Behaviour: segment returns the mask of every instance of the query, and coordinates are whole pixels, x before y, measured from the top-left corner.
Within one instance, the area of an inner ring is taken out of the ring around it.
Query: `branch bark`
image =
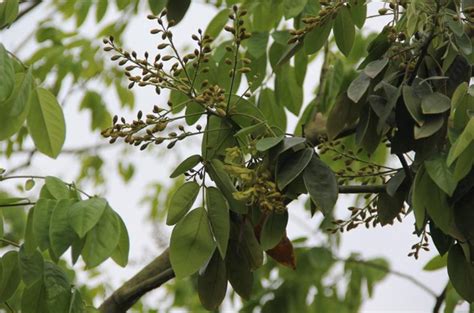
[[[169,249],[167,248],[163,253],[156,258],[120,287],[108,298],[99,306],[99,311],[103,313],[125,313],[144,295],[150,291],[159,287],[168,281],[175,277],[175,275],[171,267],[169,256]]]

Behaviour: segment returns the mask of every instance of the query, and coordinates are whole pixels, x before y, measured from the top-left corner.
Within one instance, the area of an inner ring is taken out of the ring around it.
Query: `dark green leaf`
[[[50,242],[50,246],[55,255],[59,257],[68,249],[77,237],[76,233],[69,223],[69,210],[71,206],[75,203],[75,200],[69,199],[63,199],[58,202],[53,211],[50,219],[49,238]]]
[[[356,103],[361,99],[366,92],[368,88],[370,85],[371,80],[369,76],[364,72],[361,72],[358,77],[354,80],[352,82],[349,86],[347,93],[349,99]]]
[[[285,111],[283,106],[277,104],[274,92],[268,88],[264,88],[260,93],[258,101],[258,107],[262,113],[268,125],[277,127],[283,131],[286,131],[287,125],[287,119]]]
[[[354,23],[359,29],[362,28],[365,22],[367,14],[367,6],[365,1],[361,0],[354,0],[350,2],[350,6],[349,9],[351,14],[352,20]]]
[[[205,31],[205,34],[211,36],[209,37],[215,38],[218,36],[223,29],[229,19],[230,10],[228,9],[223,9],[213,17],[213,18],[208,25]]]
[[[182,20],[186,13],[190,5],[191,1],[192,0],[171,0],[173,1],[168,1],[167,6],[167,12],[168,10],[167,16],[169,20],[174,20],[176,24],[178,23]]]
[[[286,211],[282,213],[278,213],[274,212],[269,215],[266,219],[262,227],[260,238],[260,243],[263,250],[267,250],[271,249],[277,245],[281,240],[285,234],[286,228],[288,221],[288,212]]]
[[[447,194],[451,197],[457,185],[456,179],[455,181],[452,170],[447,166],[445,157],[440,156],[431,159],[424,162],[425,166],[427,172],[431,178],[438,186],[440,188]]]
[[[38,244],[36,237],[36,235],[33,228],[34,222],[34,211],[35,207],[32,207],[29,211],[27,217],[25,229],[24,244],[25,251],[29,254],[34,253]]]
[[[213,255],[204,272],[198,276],[198,293],[202,306],[208,310],[216,310],[222,302],[225,297],[227,286],[227,273],[225,263],[216,251]]]
[[[120,232],[119,241],[116,248],[111,256],[114,261],[119,265],[124,268],[128,263],[130,243],[128,232],[125,224],[121,217],[116,214],[119,224]]]
[[[168,206],[168,213],[166,223],[168,225],[173,225],[180,221],[186,214],[191,208],[195,201],[198,195],[200,188],[199,184],[194,181],[190,181],[185,183],[180,187],[176,191],[172,197]]]
[[[448,156],[447,163],[449,167],[460,155],[462,153],[466,150],[473,141],[474,137],[474,118],[471,118],[470,120],[461,134],[454,143],[451,147]]]
[[[320,50],[324,45],[327,41],[333,25],[333,21],[330,17],[330,19],[326,19],[325,23],[318,27],[316,27],[307,34],[304,39],[304,47],[306,54],[312,54]]]
[[[49,309],[49,313],[59,313],[68,312],[70,302],[71,294],[71,288],[70,283],[65,273],[59,266],[54,264],[50,262],[45,262],[44,267],[44,275],[43,279],[44,285],[46,292],[46,300]]]
[[[202,159],[201,156],[196,154],[189,157],[182,161],[172,173],[169,178],[175,178],[193,168],[198,164],[200,163]]]
[[[326,125],[327,132],[329,139],[334,139],[346,130],[354,128],[359,118],[362,103],[353,103],[348,97],[345,92],[337,97],[336,102],[333,106],[329,114]]]
[[[205,209],[201,207],[191,211],[181,221],[177,223],[172,232],[170,242],[170,258],[171,264],[175,273],[178,278],[182,278],[190,275],[196,272],[204,264],[208,261],[215,249],[215,245],[209,225],[209,221]]]
[[[251,271],[248,261],[243,254],[236,241],[231,240],[226,259],[227,277],[235,292],[240,296],[245,299],[249,299],[252,291],[253,281],[253,274]]]
[[[80,293],[79,290],[75,289],[72,295],[69,308],[68,313],[81,313],[85,311],[84,303],[83,301]],[[89,312],[87,313],[91,313],[93,312]]]
[[[268,32],[252,32],[252,36],[246,41],[244,43],[247,47],[247,52],[252,56],[257,59],[266,54],[269,36]]]
[[[450,109],[451,107],[451,100],[446,96],[440,93],[436,92],[428,95],[422,98],[421,105],[422,110],[423,114],[437,114],[442,113]]]
[[[421,98],[417,96],[417,95],[413,87],[405,85],[402,90],[403,98],[406,107],[408,111],[412,117],[418,125],[423,125],[424,121],[423,112],[422,114],[421,105]]]
[[[214,116],[209,116],[206,128],[206,132],[204,135],[202,142],[202,155],[203,159],[208,161],[221,155],[225,153],[225,149],[236,145],[232,130],[228,123],[224,119]]]
[[[301,13],[305,7],[308,1],[309,0],[284,0],[284,14],[286,19],[289,19],[294,17]]]
[[[377,209],[378,219],[383,227],[388,224],[393,224],[393,220],[401,213],[403,206],[405,198],[405,193],[399,191],[393,196],[383,193],[378,196],[377,203]]]
[[[427,119],[426,119],[422,126],[415,125],[414,130],[414,138],[416,139],[420,139],[429,137],[435,134],[443,126],[444,120],[443,116],[437,115],[436,115],[431,118]]]
[[[23,245],[19,251],[19,263],[21,275],[23,281],[25,285],[29,286],[39,280],[42,279],[44,264],[43,256],[41,254],[37,249],[31,254],[27,253]]]
[[[1,277],[0,288],[0,302],[5,302],[13,296],[19,285],[21,280],[20,267],[19,263],[18,252],[14,251],[7,251],[2,257],[0,261],[2,273]]]
[[[388,63],[389,59],[387,58],[381,58],[383,59],[373,61],[367,64],[367,65],[364,69],[364,73],[369,77],[373,79],[374,78],[376,77],[384,70]]]
[[[345,5],[338,12],[335,21],[333,30],[336,43],[340,51],[346,56],[348,56],[354,44],[355,34],[355,29],[349,9]]]
[[[257,238],[253,227],[249,221],[247,221],[240,225],[241,229],[239,231],[241,232],[242,240],[240,247],[244,256],[248,262],[251,270],[256,270],[263,265],[263,251],[259,243]]]
[[[97,266],[111,256],[119,243],[120,236],[120,222],[118,217],[114,211],[107,205],[100,219],[87,234],[84,246],[81,254],[88,268],[92,268]]]
[[[330,168],[316,156],[314,155],[304,171],[303,176],[304,182],[312,200],[318,207],[320,207],[325,215],[330,215],[338,197],[338,187],[336,177]]]
[[[201,117],[204,114],[205,110],[202,105],[198,103],[193,101],[194,102],[191,102],[186,105],[185,118],[187,124],[191,126],[195,124]]]
[[[98,223],[107,207],[107,200],[100,198],[93,198],[86,200],[77,202],[71,206],[68,213],[68,217],[69,223],[76,233],[82,238]]]
[[[296,75],[294,67],[290,66],[289,64],[285,64],[280,67],[276,72],[275,83],[275,97],[278,104],[279,105],[288,109],[292,113],[298,116],[301,109],[303,99],[303,91],[301,86],[299,86],[296,80]]]
[[[28,286],[24,289],[21,300],[21,313],[49,313],[48,306],[46,300],[47,298],[46,291],[43,280],[39,280],[30,286]]]
[[[256,149],[259,151],[263,152],[268,150],[277,145],[282,141],[284,137],[280,136],[281,137],[269,137],[263,138],[258,141],[256,145]]]
[[[456,290],[466,301],[470,302],[474,302],[474,269],[473,265],[468,262],[465,257],[462,249],[460,245],[456,244],[457,245],[452,246],[448,254],[448,260],[447,265],[449,278],[453,286]]]
[[[279,161],[277,168],[276,175],[276,182],[279,189],[282,190],[290,183],[299,176],[310,162],[314,154],[314,150],[310,148],[306,148],[306,149],[290,154],[285,157]]]
[[[169,0],[148,0],[148,4],[152,13],[156,15],[160,14],[160,13],[165,7],[168,1]]]
[[[206,201],[208,216],[215,239],[216,239],[217,247],[223,259],[224,259],[226,254],[229,237],[230,230],[229,213],[229,208],[226,200],[222,194],[220,190],[214,187],[207,187],[206,190]]]

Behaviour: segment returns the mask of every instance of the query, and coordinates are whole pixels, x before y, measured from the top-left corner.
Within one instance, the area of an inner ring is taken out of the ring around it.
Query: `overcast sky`
[[[137,165],[136,178],[128,186],[116,175],[115,162],[107,162],[109,167],[105,171],[108,181],[106,189],[102,191],[113,207],[123,218],[129,230],[131,238],[131,265],[125,270],[108,261],[101,266],[112,274],[111,284],[117,285],[132,274],[163,249],[163,245],[168,242],[167,234],[171,228],[165,226],[155,227],[145,222],[148,208],[139,204],[143,191],[150,182],[157,181],[167,184],[170,172],[179,160],[176,156],[164,153],[145,154],[134,152],[124,156],[119,148],[110,148],[101,155],[110,159],[125,158]],[[434,245],[431,252],[422,252],[419,260],[407,257],[411,245],[419,240],[412,233],[414,220],[411,214],[401,224],[368,230],[361,228],[343,234],[340,256],[345,257],[355,252],[360,254],[362,258],[384,257],[389,261],[393,269],[412,275],[432,288],[435,292],[440,293],[447,280],[447,272],[443,270],[432,273],[423,272],[422,268],[429,259],[436,254]],[[363,312],[430,312],[434,304],[434,298],[407,280],[391,275],[375,289],[374,298],[365,302]],[[104,142],[99,136],[88,131],[89,119],[88,113],[77,113],[79,97],[72,95],[65,109],[68,129],[65,147],[77,147]],[[182,23],[176,27],[174,33],[175,41],[183,46],[190,43],[189,35],[199,27],[204,29],[217,11],[201,1],[194,1]],[[137,51],[153,50],[157,40],[148,33],[151,26],[144,13],[133,18],[124,38],[125,45]],[[40,175],[55,174],[67,180],[73,180],[80,165],[72,163],[73,159],[63,156],[56,160],[52,160],[45,157],[37,157],[27,173]],[[44,6],[32,17],[23,19],[12,28],[0,34],[0,40],[8,49],[13,50],[29,35],[35,26],[35,17],[44,16],[48,9]],[[294,238],[314,232],[319,220],[312,220],[298,208],[293,208],[290,215],[289,237]],[[154,104],[166,104],[166,97],[157,98],[152,90],[135,89],[137,109],[150,111]],[[308,71],[305,84],[305,102],[309,101],[317,81],[319,62],[314,62]],[[131,116],[135,113],[120,110],[113,91],[99,90],[114,112],[120,111],[122,115]],[[199,151],[199,143],[188,144],[180,146],[182,157]],[[336,208],[338,216],[342,217],[346,216],[347,198],[341,197]],[[382,19],[369,19],[366,24],[366,29],[379,30],[384,24]],[[381,4],[369,4],[369,15],[375,14]],[[93,30],[95,24],[90,15],[84,31]],[[26,45],[19,56],[27,56],[33,45]],[[109,12],[106,19],[113,19],[119,12]],[[293,129],[296,118],[291,116],[289,130]],[[97,190],[92,186],[82,186],[87,191]],[[7,162],[0,158],[0,167]],[[13,162],[22,162],[21,158]],[[123,85],[128,84],[124,78]]]

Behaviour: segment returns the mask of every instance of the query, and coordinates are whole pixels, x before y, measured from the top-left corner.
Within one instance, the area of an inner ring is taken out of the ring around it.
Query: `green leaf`
[[[79,290],[75,289],[72,295],[69,308],[68,313],[80,313],[85,312],[84,302],[83,301],[80,293]],[[90,312],[88,311],[88,313],[92,313]]]
[[[284,7],[283,5],[285,18],[288,19],[295,17],[302,12],[306,5],[308,1],[309,0],[284,0]]]
[[[208,261],[215,249],[215,245],[209,225],[209,221],[205,209],[201,207],[190,211],[174,228],[171,235],[170,244],[170,259],[173,270],[178,278],[183,278],[196,272],[203,265]]]
[[[214,187],[207,187],[206,190],[206,203],[208,215],[212,231],[216,240],[217,246],[223,260],[226,254],[230,231],[229,212],[229,208],[226,200],[219,189]]]
[[[53,263],[49,262],[45,262],[44,267],[44,272],[43,277],[44,287],[46,291],[46,300],[49,309],[48,313],[59,313],[68,312],[70,302],[71,294],[71,288],[70,283],[66,275],[62,269],[57,265]]]
[[[91,113],[91,126],[90,126],[92,130],[100,130],[104,129],[108,127],[112,124],[112,119],[103,100],[103,97],[98,93],[94,91],[87,91],[84,96],[82,101],[80,105],[80,110],[88,109]]]
[[[244,45],[245,44],[247,48],[247,52],[253,57],[257,59],[258,59],[266,54],[267,47],[269,38],[269,33],[267,32],[252,32],[252,35],[248,40],[244,41]]]
[[[75,10],[76,18],[76,27],[79,28],[85,21],[92,5],[92,0],[82,0],[77,3],[77,5]]]
[[[260,243],[263,250],[268,250],[274,248],[281,240],[285,234],[288,221],[288,212],[286,211],[282,213],[273,212],[266,218],[261,230],[260,239]]]
[[[299,86],[296,80],[296,75],[294,67],[290,66],[289,64],[285,64],[280,67],[276,72],[275,83],[275,97],[278,105],[287,108],[292,114],[298,115],[301,109],[302,104],[303,100],[303,90],[301,86]]]
[[[98,0],[96,7],[96,22],[98,23],[102,20],[105,15],[107,11],[108,5],[109,0]]]
[[[438,255],[434,257],[428,262],[427,262],[423,268],[423,270],[428,271],[435,271],[443,268],[447,266],[447,256],[446,254],[443,256]]]
[[[113,252],[111,257],[119,266],[124,267],[128,264],[129,253],[130,243],[128,232],[125,224],[121,217],[116,214],[117,218],[119,222],[120,233],[119,240],[117,246]]]
[[[336,102],[333,106],[329,114],[326,125],[327,133],[330,139],[334,139],[346,130],[354,127],[359,118],[362,102],[358,103],[354,103],[348,98],[347,93],[343,93],[337,97]],[[318,133],[318,128],[316,128],[316,133]],[[314,126],[318,126],[317,122]]]
[[[348,88],[347,93],[348,98],[352,100],[354,103],[358,103],[363,96],[366,92],[370,85],[371,80],[369,76],[364,72],[361,72],[357,78],[352,81]]]
[[[201,117],[204,114],[205,110],[202,105],[196,102],[192,101],[186,105],[185,116],[185,120],[188,125],[194,125]]]
[[[248,261],[245,257],[242,251],[235,240],[231,240],[226,259],[227,277],[235,292],[240,296],[245,299],[249,299],[251,295],[253,283],[253,275]]]
[[[283,131],[286,131],[287,125],[287,119],[285,110],[283,106],[277,104],[274,92],[268,88],[264,88],[260,93],[258,100],[258,107],[262,113],[268,125],[272,126],[277,127]]]
[[[32,93],[30,104],[30,110],[28,114],[27,121],[29,132],[34,142],[37,149],[41,152],[53,158],[57,157],[61,150],[65,140],[65,135],[66,129],[64,117],[62,109],[54,95],[46,89],[40,88],[36,88],[35,92]]]
[[[431,119],[426,119],[422,126],[415,125],[414,128],[414,138],[418,140],[419,139],[430,137],[440,130],[443,125],[444,121],[443,116],[439,115],[434,115]]]
[[[46,300],[47,298],[46,291],[43,280],[38,280],[33,284],[25,288],[22,295],[21,302],[21,313],[42,313],[49,312],[48,307]]]
[[[228,123],[224,119],[214,116],[210,116],[205,130],[206,132],[203,137],[202,144],[202,156],[204,160],[210,160],[220,155],[225,153],[225,149],[237,145],[233,136],[234,132]]]
[[[329,35],[333,26],[333,20],[334,19],[330,18],[325,20],[324,24],[320,26],[316,27],[307,34],[304,39],[304,49],[306,54],[312,54],[320,50],[328,40]]]
[[[200,188],[199,184],[195,181],[191,181],[185,183],[180,187],[176,191],[172,197],[168,206],[168,213],[166,223],[168,225],[173,225],[180,221],[186,214],[191,208],[195,201],[198,195]]]
[[[365,1],[361,0],[352,0],[351,2],[350,0],[350,5],[349,9],[351,14],[352,20],[356,26],[360,29],[362,28],[365,22],[367,14],[367,6]]]
[[[28,179],[25,183],[25,190],[28,191],[29,191],[34,188],[35,185],[35,181],[32,179]]]
[[[120,222],[115,212],[107,204],[106,207],[98,222],[87,234],[84,246],[81,253],[84,261],[89,269],[97,266],[111,256],[119,243],[120,235]]]
[[[62,199],[66,199],[70,198],[70,191],[66,184],[61,180],[58,178],[51,176],[47,176],[45,179],[45,184],[49,192],[54,198],[59,200]]]
[[[316,156],[313,156],[310,162],[304,171],[303,176],[304,182],[312,201],[319,207],[320,207],[325,215],[330,215],[338,197],[338,187],[336,177],[330,168]]]
[[[281,160],[279,160],[276,172],[276,182],[279,189],[282,190],[290,183],[298,177],[303,171],[310,162],[314,154],[313,148],[307,148],[294,153],[287,156]]]
[[[435,157],[424,162],[426,171],[434,182],[447,194],[451,196],[456,188],[457,184],[453,174],[452,170],[447,166],[445,158],[439,155]]]
[[[0,263],[2,272],[0,286],[0,302],[5,302],[13,296],[19,285],[21,280],[20,267],[19,265],[18,252],[14,251],[7,251],[2,257]]]
[[[158,15],[165,7],[168,1],[169,0],[148,0],[148,4],[150,9],[154,15]]]
[[[23,245],[19,251],[19,263],[21,275],[23,281],[25,285],[29,286],[41,279],[42,279],[44,264],[43,256],[41,254],[37,249],[32,254],[28,254]]]
[[[474,302],[474,269],[473,265],[468,262],[465,257],[462,249],[460,244],[455,244],[457,245],[452,246],[448,254],[448,260],[447,265],[449,278],[452,284],[455,289],[466,301],[470,302]]]
[[[228,9],[223,9],[213,17],[213,18],[208,25],[205,31],[205,34],[211,36],[209,37],[215,38],[218,36],[223,29],[229,19],[230,10]]]
[[[414,88],[410,86],[404,85],[402,90],[403,98],[406,107],[408,111],[412,117],[418,125],[423,125],[424,121],[423,112],[422,114],[421,105],[421,98],[419,98],[415,92]]]
[[[470,120],[461,134],[454,143],[451,147],[448,156],[447,163],[449,167],[459,156],[464,150],[466,150],[474,139],[474,118],[472,116]]]
[[[252,225],[249,221],[245,221],[242,226],[238,226],[242,228],[238,231],[241,232],[242,240],[240,247],[245,258],[248,262],[251,270],[256,270],[263,265],[263,252],[262,248],[259,243]]]
[[[208,310],[216,310],[222,302],[224,300],[227,288],[227,274],[225,262],[215,251],[205,270],[202,274],[198,276],[198,293],[200,301],[204,308]]]
[[[474,164],[474,158],[471,157],[474,155],[474,144],[472,141],[471,143],[459,156],[457,161],[456,162],[454,172],[454,178],[456,182],[458,182],[462,179],[470,172],[472,167]]]
[[[19,0],[6,0],[1,2],[0,5],[0,28],[10,25],[15,21],[19,12]]]
[[[23,124],[27,116],[30,105],[29,99],[31,94],[33,80],[31,70],[30,68],[27,73],[17,73],[15,76],[15,84],[13,90],[8,98],[4,101],[0,103],[0,126],[0,140],[6,139],[17,132]]]
[[[368,63],[363,72],[369,77],[372,79],[378,76],[385,68],[388,64],[389,59],[387,58],[381,58],[383,59],[376,60],[369,63]]]
[[[77,201],[70,199],[63,199],[58,202],[53,211],[50,220],[49,236],[50,246],[55,255],[59,257],[68,249],[77,238],[77,236],[73,229],[69,223],[69,208]]]
[[[90,199],[77,202],[70,207],[68,214],[69,223],[76,233],[82,238],[98,223],[107,207],[107,200],[100,198],[90,198]]]
[[[241,214],[245,214],[248,210],[244,202],[236,200],[233,195],[237,190],[228,174],[227,173],[224,168],[224,164],[218,159],[214,159],[206,164],[206,168],[207,172],[211,178],[216,184],[227,200],[229,204],[231,210],[237,213]]]
[[[346,56],[348,56],[354,44],[355,34],[355,29],[349,9],[345,6],[338,11],[334,24],[333,30],[336,43],[340,51]]]
[[[15,83],[15,73],[12,61],[8,55],[6,50],[2,44],[0,44],[0,73],[2,76],[2,84],[0,84],[0,103],[9,97],[14,87]]]
[[[167,6],[167,18],[170,20],[174,20],[177,25],[181,20],[182,20],[186,13],[191,3],[191,0],[171,0],[173,1],[168,1]]]
[[[421,106],[423,114],[437,114],[442,113],[448,111],[451,107],[451,100],[446,96],[438,92],[435,92],[430,94],[423,97],[421,102]]]
[[[383,193],[378,196],[377,203],[377,209],[378,219],[383,227],[388,224],[393,224],[393,220],[401,213],[405,199],[405,193],[401,192],[398,192],[391,196],[386,193]]]
[[[260,139],[256,144],[256,149],[261,152],[267,151],[268,150],[277,145],[282,141],[284,137],[282,136],[278,137],[268,137]]]
[[[198,164],[200,163],[202,159],[201,156],[196,154],[189,157],[182,161],[172,173],[169,178],[175,178],[183,174],[193,168]]]
[[[33,224],[32,224],[35,240],[42,251],[46,250],[50,246],[49,237],[49,231],[51,216],[54,209],[57,203],[56,200],[43,199],[39,199],[34,207]]]
[[[34,220],[34,211],[35,207],[32,207],[29,211],[27,216],[25,230],[24,242],[23,247],[24,245],[25,251],[29,254],[34,253],[38,244],[35,233],[33,228]]]

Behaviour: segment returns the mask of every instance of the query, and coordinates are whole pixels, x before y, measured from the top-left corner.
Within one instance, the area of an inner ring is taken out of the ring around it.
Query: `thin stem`
[[[28,202],[17,203],[13,203],[5,204],[0,205],[0,208],[5,207],[14,207],[21,206],[34,205],[37,203],[35,202],[28,201]]]
[[[344,194],[350,194],[371,193],[376,194],[381,193],[385,193],[386,191],[386,185],[352,185],[348,186],[344,185],[338,187],[339,189],[339,193]]]
[[[0,242],[2,242],[9,245],[14,246],[18,248],[20,248],[20,244],[17,243],[2,237],[1,239],[0,237]]]

